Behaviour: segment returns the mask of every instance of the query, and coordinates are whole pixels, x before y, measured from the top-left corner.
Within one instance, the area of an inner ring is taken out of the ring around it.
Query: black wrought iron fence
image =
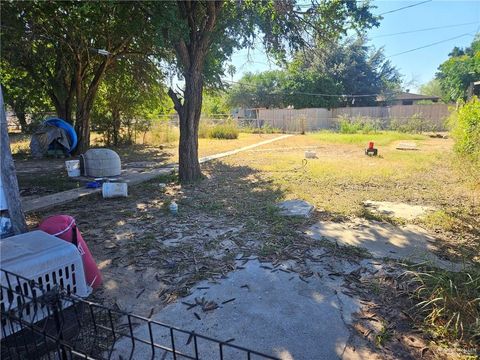
[[[228,340],[223,341],[172,326],[147,318],[123,312],[79,298],[58,287],[47,290],[32,280],[10,272],[0,269],[1,285],[1,358],[6,360],[29,359],[145,359],[276,359],[278,358],[233,344]],[[148,331],[137,331],[142,327]]]

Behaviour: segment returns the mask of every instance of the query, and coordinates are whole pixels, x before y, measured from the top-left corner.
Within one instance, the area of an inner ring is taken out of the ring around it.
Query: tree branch
[[[180,113],[183,109],[183,105],[178,97],[177,93],[174,92],[173,89],[169,88],[168,93],[168,94],[172,100],[173,101],[175,110],[180,114]]]

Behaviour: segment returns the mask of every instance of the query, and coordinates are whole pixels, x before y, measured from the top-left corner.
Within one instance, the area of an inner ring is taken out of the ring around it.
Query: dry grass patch
[[[342,216],[365,216],[365,210],[362,204],[365,200],[399,202],[418,205],[427,205],[448,213],[451,221],[435,223],[444,227],[432,227],[432,221],[427,221],[421,224],[435,231],[445,245],[445,252],[448,256],[457,257],[465,256],[470,260],[480,253],[480,241],[478,237],[478,219],[480,199],[480,189],[471,186],[457,169],[452,151],[453,142],[448,139],[433,139],[422,136],[388,132],[384,134],[347,134],[321,133],[293,137],[225,159],[228,164],[251,166],[282,189],[286,197],[303,199],[315,205],[318,209]],[[372,136],[379,149],[379,157],[368,157],[363,154],[368,141]],[[402,151],[395,149],[396,144],[404,140],[417,142],[419,151]],[[302,164],[305,150],[315,150],[317,155],[317,159],[308,159],[306,165]],[[461,232],[454,233],[451,227],[452,222],[456,223],[455,230],[462,229]]]

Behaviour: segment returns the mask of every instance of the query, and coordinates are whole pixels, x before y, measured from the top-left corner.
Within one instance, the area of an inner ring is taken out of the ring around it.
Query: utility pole
[[[27,231],[27,226],[21,204],[18,184],[15,167],[11,152],[8,134],[8,127],[4,102],[3,97],[3,91],[0,84],[0,153],[1,159],[0,174],[4,193],[8,209],[9,216],[12,226],[14,234],[20,234]]]

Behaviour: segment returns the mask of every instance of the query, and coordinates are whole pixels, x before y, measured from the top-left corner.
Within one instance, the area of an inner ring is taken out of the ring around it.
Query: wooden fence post
[[[8,127],[3,97],[3,91],[0,84],[0,143],[1,165],[0,169],[5,197],[7,203],[9,216],[11,221],[14,233],[17,234],[23,233],[27,231],[27,226],[21,204],[19,190],[14,163],[11,152],[8,134]]]

